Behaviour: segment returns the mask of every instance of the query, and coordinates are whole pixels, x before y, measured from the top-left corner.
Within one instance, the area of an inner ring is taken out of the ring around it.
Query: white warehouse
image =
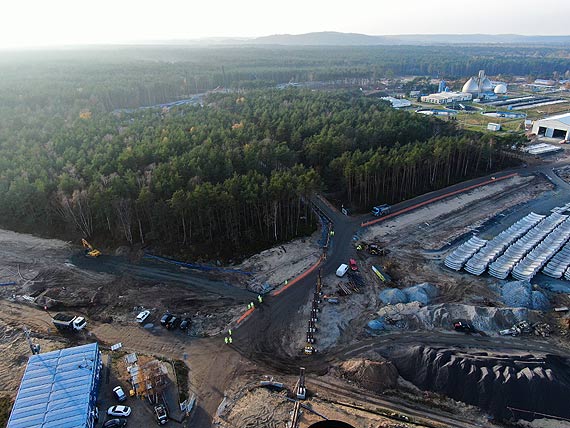
[[[570,139],[570,113],[567,113],[545,118],[534,122],[532,132],[537,135],[542,135],[551,138]]]
[[[421,101],[426,103],[439,104],[446,104],[456,102],[472,101],[472,94],[464,92],[442,92],[420,97]]]

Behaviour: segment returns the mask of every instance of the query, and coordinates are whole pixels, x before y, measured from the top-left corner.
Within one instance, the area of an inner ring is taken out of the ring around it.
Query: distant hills
[[[329,32],[313,32],[311,33],[293,35],[289,34],[282,34],[253,38],[210,38],[188,41],[173,41],[174,44],[239,45],[272,45],[295,46],[360,46],[383,45],[433,45],[456,44],[501,44],[546,45],[570,45],[570,35],[564,36],[528,36],[512,34],[497,35],[481,34],[468,34],[464,35],[450,34],[428,34],[377,36],[355,33]]]

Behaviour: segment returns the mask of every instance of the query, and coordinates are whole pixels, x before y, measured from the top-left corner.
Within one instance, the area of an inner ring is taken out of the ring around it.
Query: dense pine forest
[[[413,65],[405,48],[397,65],[395,48],[381,47],[376,54],[386,53],[385,63],[380,57],[365,59],[365,48],[356,48],[347,61],[342,48],[331,48],[334,56],[311,59],[311,49],[300,49],[286,58],[270,49],[240,51],[246,59],[228,50],[203,51],[192,60],[195,50],[169,49],[154,52],[156,61],[142,58],[150,48],[120,54],[112,50],[99,58],[83,52],[84,60],[71,60],[65,51],[32,59],[22,53],[17,66],[0,64],[6,78],[0,82],[0,226],[70,238],[84,236],[99,244],[153,245],[175,252],[201,253],[205,257],[243,253],[311,232],[316,225],[307,201],[316,191],[333,194],[354,208],[368,210],[372,204],[394,202],[513,164],[508,151],[513,142],[458,130],[455,123],[392,109],[381,100],[366,98],[358,91],[312,91],[304,89],[275,90],[274,83],[291,80],[369,77],[390,68],[401,69],[428,66],[427,57]],[[165,109],[118,109],[174,100],[224,84],[232,90],[205,96],[202,105],[186,105]],[[456,60],[457,73],[464,73],[467,67]],[[473,71],[483,66],[475,60]],[[172,63],[174,55],[184,60]],[[431,62],[431,67],[448,66]]]

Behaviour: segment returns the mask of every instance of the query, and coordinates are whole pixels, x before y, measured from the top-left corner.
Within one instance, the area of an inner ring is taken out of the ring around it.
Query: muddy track
[[[362,409],[377,406],[372,413],[383,415],[396,421],[404,421],[416,425],[428,427],[439,428],[451,426],[461,428],[490,427],[494,425],[483,425],[442,410],[438,410],[418,403],[407,403],[404,399],[397,397],[391,397],[387,394],[383,395],[374,394],[360,388],[353,387],[343,383],[309,377],[306,382],[308,391],[312,394],[318,393],[321,399],[325,398],[340,405],[352,405],[360,403],[353,408]],[[401,416],[390,415],[391,412],[395,412]]]

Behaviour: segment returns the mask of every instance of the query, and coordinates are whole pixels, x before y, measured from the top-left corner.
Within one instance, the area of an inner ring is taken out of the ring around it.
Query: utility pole
[[[30,336],[31,331],[26,327],[24,327],[23,330],[27,341],[29,346],[32,353],[32,355],[36,355],[40,353],[40,345],[38,344],[34,344]]]

